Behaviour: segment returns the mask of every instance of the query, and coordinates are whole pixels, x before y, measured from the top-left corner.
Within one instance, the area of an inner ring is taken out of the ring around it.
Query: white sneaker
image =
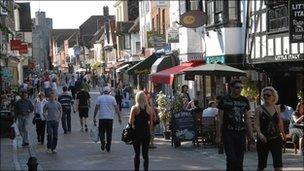
[[[47,149],[46,152],[50,154],[52,153],[52,150],[51,149]]]
[[[57,150],[55,149],[53,150],[52,151],[53,154],[57,153]]]

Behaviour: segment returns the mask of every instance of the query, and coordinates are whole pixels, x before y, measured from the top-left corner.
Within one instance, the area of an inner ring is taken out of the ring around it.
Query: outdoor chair
[[[202,140],[203,145],[215,145],[216,129],[216,121],[215,117],[202,117],[202,126],[201,130]]]

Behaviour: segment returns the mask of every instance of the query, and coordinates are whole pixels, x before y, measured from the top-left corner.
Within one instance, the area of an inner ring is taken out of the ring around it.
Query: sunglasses
[[[243,89],[243,87],[241,86],[236,86],[233,88],[238,89]]]
[[[271,97],[273,95],[269,94],[265,94],[262,96],[267,97]]]

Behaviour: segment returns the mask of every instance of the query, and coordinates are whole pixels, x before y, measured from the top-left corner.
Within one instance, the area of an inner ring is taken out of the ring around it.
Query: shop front
[[[149,87],[149,75],[151,71],[151,68],[153,64],[159,57],[160,56],[155,53],[154,53],[142,61],[136,64],[127,70],[127,75],[128,73],[131,78],[133,76],[134,81],[136,84],[137,89],[141,89],[144,88],[148,89]]]
[[[295,55],[281,55],[269,57],[266,57],[264,61],[259,63],[255,63],[254,66],[264,73],[265,77],[260,81],[262,81],[261,85],[262,87],[266,86],[271,85],[277,90],[280,98],[278,103],[287,105],[295,108],[298,101],[298,97],[297,96],[300,91],[304,92],[304,54],[297,54]]]

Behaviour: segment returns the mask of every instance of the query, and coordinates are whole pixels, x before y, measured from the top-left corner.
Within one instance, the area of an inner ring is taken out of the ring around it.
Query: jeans
[[[246,140],[245,131],[223,131],[223,138],[224,148],[226,155],[226,169],[229,170],[238,171],[243,170],[243,165],[244,153],[246,144]]]
[[[38,143],[39,141],[42,145],[44,143],[45,131],[46,121],[44,120],[37,120],[36,123],[36,128]]]
[[[267,164],[267,160],[269,152],[270,151],[271,151],[273,160],[273,167],[276,168],[281,168],[282,166],[282,141],[280,137],[277,138],[272,140],[270,140],[265,143],[261,142],[258,138],[257,144],[258,162],[258,167],[259,169],[263,169],[266,168]]]
[[[106,134],[106,149],[109,150],[110,150],[112,137],[113,121],[113,119],[99,119],[99,133],[101,144],[103,147],[105,143],[105,132]]]
[[[23,144],[28,143],[29,143],[28,136],[28,132],[27,128],[28,130],[29,120],[29,115],[25,116],[18,116],[18,128],[21,136],[23,140],[22,141]]]
[[[62,127],[65,133],[68,131],[71,132],[71,109],[63,109],[63,114],[61,119],[62,123]]]
[[[52,150],[56,149],[58,137],[58,130],[59,122],[54,120],[50,120],[52,121],[47,121],[47,148]]]

